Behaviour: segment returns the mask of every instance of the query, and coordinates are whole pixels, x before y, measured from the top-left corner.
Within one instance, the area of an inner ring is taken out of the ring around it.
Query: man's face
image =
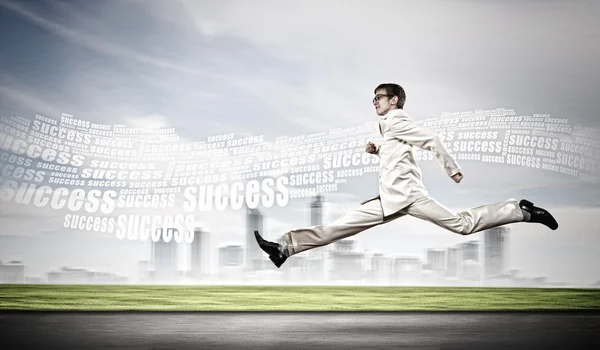
[[[374,107],[375,105],[377,115],[382,116],[386,114],[393,109],[397,109],[396,102],[397,104],[397,97],[388,95],[385,89],[381,89],[376,91],[373,101]]]

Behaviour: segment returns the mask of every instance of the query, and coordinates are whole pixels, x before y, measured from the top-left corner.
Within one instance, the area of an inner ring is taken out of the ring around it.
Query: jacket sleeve
[[[390,124],[391,131],[394,137],[411,145],[433,152],[435,156],[446,172],[450,177],[461,171],[459,166],[447,149],[438,134],[427,128],[420,126],[409,118],[405,117],[392,117]]]

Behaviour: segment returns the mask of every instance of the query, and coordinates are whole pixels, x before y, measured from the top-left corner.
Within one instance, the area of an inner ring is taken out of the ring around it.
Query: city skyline
[[[389,228],[379,227],[353,237],[362,251],[366,250],[368,254],[384,253],[388,257],[403,256],[416,256],[424,260],[427,248],[436,249],[442,249],[473,240],[481,240],[480,233],[465,237],[451,234],[442,230],[427,222],[420,222],[412,218],[406,218],[401,221],[413,220],[422,227],[422,231],[410,230],[402,230],[402,234],[393,232],[399,228],[394,227],[394,223],[388,224]],[[118,274],[132,276],[137,270],[137,261],[150,260],[150,242],[130,241],[120,241],[122,245],[131,247],[131,264],[116,263],[113,268],[107,264],[109,256],[99,256],[98,260],[101,264],[84,263],[89,260],[89,254],[81,255],[80,260],[71,259],[66,263],[42,264],[35,264],[35,251],[32,251],[32,258],[23,258],[23,253],[16,254],[10,244],[1,246],[0,251],[5,251],[0,257],[4,261],[11,261],[16,260],[27,261],[32,275],[38,277],[44,274],[49,269],[59,269],[64,266],[114,272]],[[533,268],[531,263],[526,256],[519,257],[519,243],[525,241],[533,242],[547,234],[538,229],[537,234],[534,226],[522,224],[509,225],[512,231],[509,242],[510,268],[527,271],[536,276],[545,276],[551,279],[583,284],[596,282],[597,271],[589,264],[590,271],[585,278],[572,278],[579,272],[572,269],[566,269],[562,275],[554,273],[551,269],[542,270]],[[246,236],[245,215],[239,212],[241,217],[238,221],[243,225],[236,233],[237,238],[222,239],[220,229],[211,230],[212,242],[212,247],[220,247],[228,245],[245,245]],[[405,244],[401,246],[393,246],[381,244],[381,239],[372,240],[388,230],[406,238]],[[302,226],[310,223],[310,204],[313,199],[304,200],[305,208],[294,212],[304,212],[304,219],[289,223],[287,227]],[[272,210],[259,209],[264,213],[266,232],[268,236],[274,239],[281,233],[270,229],[270,222],[273,217]],[[182,244],[178,244],[178,249],[184,253],[178,255],[177,265],[186,270],[188,264],[184,260],[190,253],[189,248]],[[337,203],[323,202],[325,215],[330,223],[336,216]],[[422,245],[411,241],[411,237],[428,235],[432,244]],[[315,250],[311,253],[320,252],[324,254],[336,244]],[[214,268],[218,264],[216,260],[207,263]],[[525,235],[529,232],[521,228],[532,228],[529,238]],[[235,214],[229,214],[231,222]],[[395,224],[402,227],[404,223],[400,222]],[[77,232],[73,232],[73,236],[77,237]],[[106,238],[109,242],[113,238]],[[204,224],[202,228],[207,229]]]
[[[270,276],[273,282],[299,284],[329,284],[403,285],[508,286],[546,287],[557,286],[578,286],[582,287],[597,286],[600,279],[584,284],[576,284],[553,280],[545,276],[530,276],[528,272],[510,266],[508,245],[510,228],[502,226],[481,231],[481,240],[473,239],[442,248],[424,248],[424,256],[406,255],[390,255],[373,252],[359,251],[356,246],[357,240],[352,237],[338,241],[329,246],[315,249],[297,255],[278,271],[274,268],[264,254],[253,256],[251,252],[256,243],[249,240],[250,246],[234,244],[211,246],[209,242],[210,229],[196,226],[194,240],[188,244],[162,241],[151,242],[147,260],[137,261],[137,276],[121,276],[111,271],[95,271],[80,267],[64,267],[46,272],[44,277],[27,276],[25,261],[0,261],[0,283],[66,283],[135,284],[214,284],[221,280],[225,283],[253,284],[261,280],[256,275],[269,271],[277,273]],[[264,215],[259,209],[246,210],[246,237],[250,236],[256,228],[261,228]],[[321,224],[324,198],[321,194],[310,199],[310,225]],[[219,260],[216,269],[208,269],[207,263],[212,258]],[[189,266],[185,269],[178,261],[189,259]],[[186,244],[190,248],[186,255]]]

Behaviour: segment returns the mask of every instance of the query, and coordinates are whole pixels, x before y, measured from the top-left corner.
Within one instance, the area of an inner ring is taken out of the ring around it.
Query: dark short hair
[[[406,95],[404,90],[400,85],[392,83],[383,83],[381,84],[375,88],[374,93],[375,93],[379,90],[385,89],[386,93],[386,94],[398,97],[398,101],[396,105],[399,109],[403,109],[406,99]]]

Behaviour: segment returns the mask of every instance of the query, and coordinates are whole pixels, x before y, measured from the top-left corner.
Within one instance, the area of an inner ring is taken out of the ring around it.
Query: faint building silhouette
[[[450,247],[447,251],[447,256],[445,276],[452,278],[457,278],[461,276],[460,272],[462,267],[461,247]]]
[[[315,271],[309,269],[309,261],[312,261],[314,263],[318,261],[318,260],[314,258],[310,258],[301,254],[295,256],[291,259],[288,259],[285,264],[281,267],[280,271],[283,272],[282,277],[284,281],[309,282],[315,280]],[[269,266],[275,267],[270,260],[266,260],[263,262]],[[318,266],[316,263],[312,266]]]
[[[6,263],[0,262],[0,283],[25,283],[25,266],[23,262],[19,261],[11,261]]]
[[[346,239],[345,240],[341,240],[335,243],[335,248],[331,253],[331,261],[332,267],[330,273],[330,280],[339,281],[357,281],[362,279],[364,273],[363,268],[364,254],[359,252],[354,251],[354,247],[355,241]]]
[[[128,278],[118,276],[113,273],[105,272],[91,271],[86,269],[78,268],[63,267],[60,271],[52,271],[47,274],[47,279],[49,284],[123,284],[128,282]]]
[[[148,260],[138,261],[138,283],[142,284],[146,284],[150,282],[151,278],[151,261]]]
[[[91,271],[90,270],[89,274],[92,284],[122,284],[127,283],[128,279],[125,277],[118,276],[114,273],[109,272]]]
[[[444,250],[428,249],[427,252],[427,270],[431,270],[435,276],[439,276],[437,277],[443,276],[446,268],[446,253]]]
[[[318,196],[315,196],[310,205],[311,209],[311,226],[320,225],[324,224],[323,223],[323,197],[320,195],[316,195]]]
[[[257,209],[253,209],[247,208],[246,215],[246,224],[247,228],[246,243],[246,254],[245,265],[247,270],[254,271],[260,270],[263,264],[262,259],[263,255],[262,251],[256,242],[254,231],[257,230],[264,236],[263,225],[263,214]]]
[[[27,276],[25,278],[25,283],[28,284],[41,284],[45,283],[43,279],[44,278],[39,277],[35,277]]]
[[[301,271],[299,278],[312,281],[320,282],[325,280],[325,264],[326,262],[325,257],[326,249],[321,248],[312,249],[306,252],[306,261],[299,264],[299,268]],[[321,195],[317,195],[310,203],[310,226],[323,225],[323,198]]]
[[[505,266],[505,261],[507,237],[509,230],[509,228],[502,226],[486,229],[484,232],[484,262],[483,267],[485,280],[503,275]]]
[[[227,245],[219,248],[219,258],[218,256],[219,264],[219,280],[222,282],[227,281],[231,281],[239,283],[242,281],[244,274],[243,270],[244,262],[244,253],[242,245]]]
[[[393,262],[392,258],[384,256],[383,254],[378,253],[373,255],[371,259],[371,267],[369,271],[369,276],[368,281],[375,284],[386,284],[390,283],[393,272]]]
[[[228,245],[223,247],[219,248],[219,267],[221,268],[227,266],[243,266],[243,247],[240,245]]]
[[[209,237],[209,232],[201,227],[197,227],[194,231],[194,238],[190,245],[190,277],[197,279],[208,272],[208,263],[210,260]]]
[[[419,258],[415,257],[399,257],[394,259],[393,274],[393,282],[397,284],[404,285],[414,285],[419,284],[421,278],[421,274],[423,269],[423,265]]]
[[[51,271],[47,273],[47,283],[52,284],[58,284],[63,283],[62,281],[61,274],[59,271]]]
[[[481,272],[481,265],[478,261],[469,259],[469,260],[464,261],[463,268],[462,278],[467,281],[473,282],[477,282],[480,280]]]
[[[464,280],[471,281],[471,282],[480,280],[481,274],[480,249],[480,245],[478,241],[470,241],[459,244],[461,250],[460,253],[461,257],[459,266],[458,277]],[[473,277],[473,270],[480,274],[476,277]],[[467,261],[470,261],[469,266],[467,266]]]
[[[161,232],[159,240],[157,242],[151,241],[151,257],[153,272],[153,280],[156,282],[171,282],[177,279],[177,250],[178,244],[173,240],[166,242],[163,240],[162,229],[157,229]],[[175,228],[170,228],[167,230],[173,230],[170,232],[174,234]]]
[[[48,282],[55,284],[91,284],[91,275],[88,270],[79,268],[75,268],[63,267],[60,271],[54,272],[54,271],[48,274]]]
[[[479,242],[477,241],[468,241],[470,242],[461,243],[460,245],[462,249],[462,258],[464,261],[469,260],[479,261]]]

